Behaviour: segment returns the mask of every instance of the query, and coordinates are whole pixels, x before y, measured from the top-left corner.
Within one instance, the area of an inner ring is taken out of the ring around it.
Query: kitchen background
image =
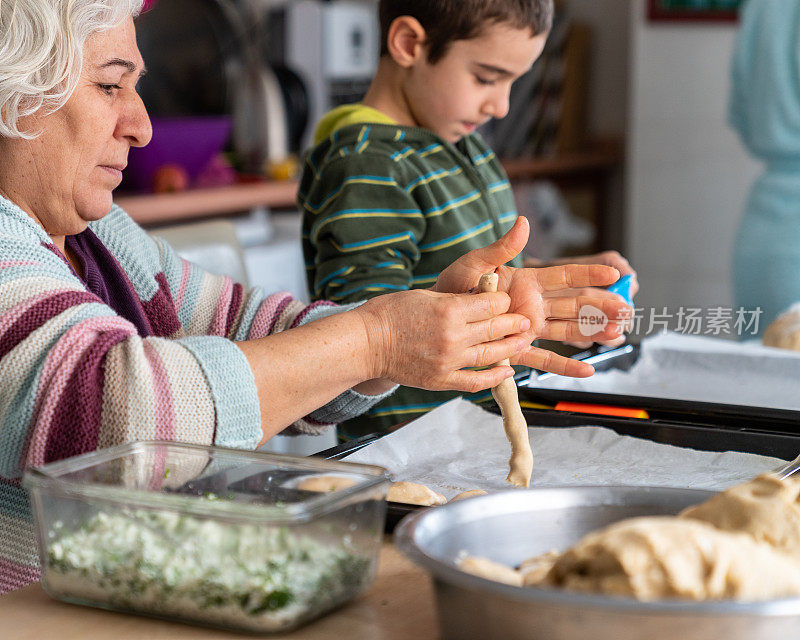
[[[726,121],[730,60],[737,26],[733,20],[683,20],[699,2],[642,0],[563,0],[559,5],[559,22],[543,59],[516,86],[509,119],[486,131],[515,184],[520,210],[531,217],[537,232],[531,246],[539,256],[614,248],[623,252],[637,269],[642,288],[636,299],[637,308],[732,306],[730,263],[735,230],[748,189],[760,167],[749,158]],[[299,236],[300,220],[293,203],[296,156],[306,146],[313,122],[331,105],[356,100],[365,90],[375,64],[378,38],[373,0],[157,0],[138,20],[139,42],[149,71],[140,88],[154,122],[154,141],[146,150],[132,150],[128,177],[117,201],[155,232],[167,236],[186,256],[270,290],[285,289],[307,300]],[[278,450],[306,451],[325,448],[325,443],[280,438],[271,446]],[[705,2],[716,10],[726,2]]]

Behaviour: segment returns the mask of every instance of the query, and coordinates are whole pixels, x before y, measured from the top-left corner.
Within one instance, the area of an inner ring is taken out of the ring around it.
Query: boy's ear
[[[387,48],[390,55],[397,64],[405,68],[410,67],[426,55],[426,34],[425,30],[417,19],[410,16],[400,16],[394,20],[390,26],[387,38]]]

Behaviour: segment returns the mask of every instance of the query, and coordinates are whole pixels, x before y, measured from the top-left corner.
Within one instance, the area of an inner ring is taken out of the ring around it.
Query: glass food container
[[[365,591],[374,578],[385,518],[388,475],[381,467],[195,445],[160,442],[134,442],[82,455],[26,471],[24,483],[29,492],[38,533],[43,586],[51,596],[69,602],[255,633],[291,630]]]

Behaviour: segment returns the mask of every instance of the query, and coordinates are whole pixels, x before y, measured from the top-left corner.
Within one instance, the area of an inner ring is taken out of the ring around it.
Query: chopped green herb
[[[74,532],[63,533],[47,546],[48,582],[64,592],[84,600],[157,615],[173,616],[256,631],[280,631],[340,604],[363,588],[370,576],[370,562],[336,545],[326,544],[284,527],[270,528],[262,525],[222,522],[166,512],[131,510],[124,513],[99,513]],[[216,500],[216,495],[210,492],[204,497]]]

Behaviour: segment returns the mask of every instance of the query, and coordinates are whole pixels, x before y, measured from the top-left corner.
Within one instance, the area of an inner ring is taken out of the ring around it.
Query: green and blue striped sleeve
[[[300,193],[299,200],[304,210],[304,245],[310,293],[313,299],[326,299],[341,303],[357,301],[387,293],[411,288],[413,272],[420,256],[419,243],[424,234],[426,222],[419,205],[409,193],[395,166],[388,166],[384,157],[374,158],[366,153],[328,162],[310,186],[307,194]]]

